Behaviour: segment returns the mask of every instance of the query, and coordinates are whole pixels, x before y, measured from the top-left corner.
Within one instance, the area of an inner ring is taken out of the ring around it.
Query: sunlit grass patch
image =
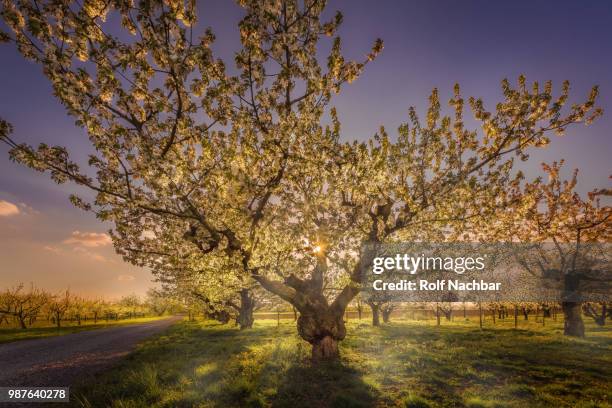
[[[136,352],[114,370],[102,376],[94,383],[84,385],[72,393],[81,399],[73,404],[77,406],[146,407],[503,407],[511,408],[540,407],[606,406],[612,398],[610,388],[612,331],[599,331],[583,340],[568,339],[559,334],[555,325],[516,330],[503,324],[481,330],[474,324],[448,322],[438,328],[429,321],[400,320],[380,327],[350,320],[347,339],[341,343],[342,360],[337,363],[314,366],[309,361],[310,346],[298,337],[293,321],[264,320],[256,322],[254,329],[241,331],[234,327],[210,322],[182,322],[159,336],[141,344]]]

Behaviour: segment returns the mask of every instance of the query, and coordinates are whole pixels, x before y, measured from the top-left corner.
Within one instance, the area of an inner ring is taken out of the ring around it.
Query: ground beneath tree
[[[135,349],[137,343],[152,335],[157,334],[183,318],[177,316],[145,323],[113,328],[95,330],[42,339],[21,341],[5,344],[0,344],[0,386],[72,386],[77,380],[82,381],[107,368]]]
[[[373,327],[369,320],[349,320],[347,338],[340,345],[341,361],[317,365],[310,363],[310,346],[298,337],[294,321],[256,320],[253,329],[244,330],[210,321],[182,321],[160,336],[144,341],[136,351],[114,368],[71,390],[72,406],[82,408],[130,407],[135,408],[200,407],[213,408],[243,407],[278,408],[386,408],[390,407],[413,408],[610,408],[612,399],[612,326],[598,327],[588,320],[586,339],[573,339],[563,336],[563,321],[559,315],[557,320],[549,319],[545,326],[533,319],[519,322],[519,330],[514,330],[514,319],[485,320],[483,330],[479,328],[478,319],[445,321],[438,327],[435,320],[392,319],[391,323]]]

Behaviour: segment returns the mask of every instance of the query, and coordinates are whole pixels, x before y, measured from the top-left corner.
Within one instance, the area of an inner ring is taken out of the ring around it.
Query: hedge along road
[[[19,341],[0,345],[0,386],[70,386],[107,368],[135,349],[137,343],[152,335],[157,334],[183,318],[181,315],[145,323],[112,328],[101,329],[40,339]]]

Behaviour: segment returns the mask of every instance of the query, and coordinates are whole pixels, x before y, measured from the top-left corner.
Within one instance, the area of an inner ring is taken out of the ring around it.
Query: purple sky
[[[530,81],[551,79],[557,90],[564,79],[571,80],[573,100],[584,99],[593,85],[600,85],[599,105],[604,108],[604,117],[589,127],[575,127],[562,138],[554,138],[550,148],[537,152],[526,167],[528,178],[539,176],[539,162],[565,158],[568,168],[580,168],[581,191],[610,185],[612,140],[608,133],[612,126],[612,3],[604,1],[579,2],[573,1],[337,1],[330,1],[327,15],[340,8],[345,18],[341,32],[348,57],[362,58],[378,36],[386,42],[384,51],[359,80],[347,87],[334,102],[340,115],[343,137],[347,139],[366,139],[384,124],[392,135],[399,124],[406,120],[408,107],[413,105],[423,113],[431,88],[438,86],[443,102],[449,99],[454,82],[460,82],[465,96],[483,97],[487,107],[493,107],[500,97],[500,80],[507,77],[513,82],[522,72]],[[102,233],[108,228],[97,221],[94,216],[73,208],[66,198],[74,187],[67,185],[58,187],[46,177],[8,161],[6,146],[0,146],[0,287],[32,281],[55,291],[69,285],[75,291],[116,296],[133,292],[141,294],[151,285],[148,271],[125,265],[104,240],[85,233]],[[88,140],[51,94],[50,86],[38,66],[21,58],[11,45],[0,45],[0,115],[15,126],[15,138],[21,141],[68,145],[76,157],[82,157],[89,149]],[[214,50],[217,56],[231,61],[240,41],[236,25],[243,12],[232,1],[202,1],[199,7],[200,26],[212,26],[217,38]],[[19,214],[13,214],[3,202],[17,205]]]

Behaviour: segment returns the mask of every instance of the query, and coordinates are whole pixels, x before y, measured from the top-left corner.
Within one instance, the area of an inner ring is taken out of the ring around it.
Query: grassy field
[[[309,346],[297,337],[294,322],[282,321],[279,328],[274,320],[257,320],[253,329],[242,332],[230,326],[205,321],[181,322],[163,334],[145,342],[119,366],[98,378],[94,384],[85,384],[71,391],[77,407],[325,407],[581,407],[609,407],[612,400],[612,329],[588,326],[588,334],[585,340],[568,339],[561,335],[561,321],[550,321],[545,325],[523,322],[520,330],[513,330],[510,318],[480,331],[475,322],[445,322],[437,328],[434,321],[399,320],[376,328],[365,321],[349,321],[349,335],[341,346],[342,358],[340,363],[314,367],[308,362]]]
[[[96,324],[93,320],[83,321],[80,326],[75,322],[70,322],[62,323],[62,327],[58,328],[56,326],[42,325],[37,325],[26,329],[16,328],[8,328],[0,327],[0,344],[14,341],[39,338],[62,335],[84,331],[116,326],[148,322],[160,319],[165,317],[145,317],[143,318],[137,318],[105,321],[100,319]]]

